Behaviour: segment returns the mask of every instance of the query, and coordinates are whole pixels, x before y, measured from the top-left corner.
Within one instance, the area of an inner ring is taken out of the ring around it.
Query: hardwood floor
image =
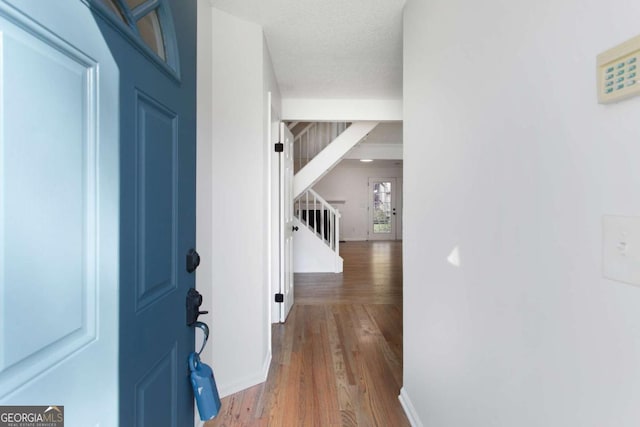
[[[345,261],[343,274],[295,274],[295,303],[286,323],[273,325],[273,358],[267,382],[223,399],[221,412],[214,420],[207,423],[206,427],[233,426],[409,426],[398,399],[402,378],[402,242],[350,242],[341,245],[341,254]]]

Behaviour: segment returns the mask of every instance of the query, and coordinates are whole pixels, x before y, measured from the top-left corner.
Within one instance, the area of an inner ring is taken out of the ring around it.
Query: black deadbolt
[[[191,273],[196,270],[196,269],[200,264],[200,257],[196,250],[194,249],[190,249],[187,254],[186,257],[186,269],[188,273]]]

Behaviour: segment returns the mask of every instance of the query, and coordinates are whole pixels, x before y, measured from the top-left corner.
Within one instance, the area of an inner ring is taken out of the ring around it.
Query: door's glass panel
[[[374,183],[373,188],[373,233],[391,233],[391,182],[378,182]]]
[[[158,17],[157,10],[153,10],[138,21],[137,24],[138,29],[143,40],[162,60],[166,60],[165,48],[161,26]]]
[[[101,0],[103,4],[107,6],[122,22],[126,23],[126,20],[124,14],[120,8],[115,2],[114,0]]]
[[[112,12],[105,15],[113,21],[119,21],[124,23],[131,29],[126,34],[135,43],[146,46],[158,56],[152,56],[152,60],[159,60],[175,71],[177,66],[177,50],[171,15],[167,5],[167,0],[90,0],[99,3]]]
[[[148,0],[126,0],[126,2],[130,9],[133,9],[142,4],[146,2]]]

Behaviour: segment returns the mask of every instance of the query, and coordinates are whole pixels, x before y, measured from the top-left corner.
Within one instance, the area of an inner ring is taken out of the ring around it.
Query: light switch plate
[[[634,217],[616,216],[604,215],[603,220],[603,277],[613,280],[640,286],[640,217]]]
[[[597,56],[597,90],[599,103],[610,103],[615,102],[640,94],[640,35],[627,41],[604,52]]]

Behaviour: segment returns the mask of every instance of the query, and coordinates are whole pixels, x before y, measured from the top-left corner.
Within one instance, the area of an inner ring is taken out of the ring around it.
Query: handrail
[[[324,206],[331,212],[335,214],[340,215],[339,211],[330,204],[316,192],[312,189],[308,189],[307,192],[314,196],[318,202],[319,202]]]
[[[321,239],[334,251],[339,255],[339,224],[341,215],[339,211],[330,204],[316,192],[312,189],[309,189],[294,200],[294,215],[300,222],[316,234],[317,237]]]

